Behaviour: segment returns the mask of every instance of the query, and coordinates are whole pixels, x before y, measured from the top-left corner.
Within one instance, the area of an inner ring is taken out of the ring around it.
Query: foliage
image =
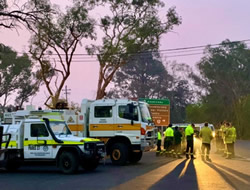
[[[38,21],[42,20],[47,13],[52,12],[52,10],[47,6],[40,6],[43,5],[41,2],[45,2],[47,0],[29,0],[20,6],[18,4],[20,3],[16,0],[13,0],[11,4],[5,0],[1,0],[0,3],[0,27],[11,29],[16,29],[21,26],[19,25],[23,25],[26,27],[31,30],[33,29],[33,25]]]
[[[233,124],[234,124],[238,131],[238,135],[239,134],[241,138],[245,139],[249,139],[250,137],[249,122],[250,124],[250,95],[247,96],[242,98],[238,102],[234,111],[235,111],[237,116],[235,119]]]
[[[32,71],[33,65],[26,53],[21,56],[18,56],[17,53],[10,48],[1,44],[0,45],[0,98],[4,96],[4,100],[1,105],[3,110],[6,105],[8,97],[12,94],[16,92],[19,94],[16,99],[16,104],[17,102],[20,107],[25,102],[27,102],[30,96],[35,94],[38,90],[39,82],[34,82],[35,79]]]
[[[69,107],[70,110],[75,110],[77,114],[78,113],[81,112],[81,108],[79,104],[80,103],[76,103],[72,101],[71,100]]]
[[[173,81],[173,77],[168,74],[157,53],[149,52],[147,53],[143,53],[139,56],[133,56],[129,62],[125,65],[120,68],[116,73],[113,79],[114,87],[108,94],[109,97],[122,98],[130,98],[134,99],[143,98],[161,98],[165,96],[165,92],[170,88],[171,81]]]
[[[201,61],[198,65],[198,67],[205,82],[207,90],[209,94],[219,94],[225,96],[226,98],[225,100],[227,104],[231,104],[241,97],[246,95],[250,93],[250,67],[249,63],[250,59],[250,52],[247,48],[246,44],[238,42],[232,43],[228,40],[222,42],[221,46],[217,48],[212,48],[208,46],[206,51],[206,55]]]
[[[54,9],[54,13],[49,14],[46,18],[39,22],[37,22],[35,30],[33,31],[33,35],[30,42],[30,51],[32,55],[34,60],[38,61],[40,65],[40,69],[36,75],[42,79],[48,91],[49,95],[45,105],[51,108],[55,108],[55,106],[60,98],[60,94],[64,85],[70,74],[71,65],[74,54],[78,45],[81,45],[81,40],[88,38],[95,39],[94,26],[94,20],[88,17],[88,10],[86,6],[75,3],[72,7],[68,7],[67,12],[63,13],[59,10]],[[39,6],[44,6],[53,7],[49,3],[45,1],[41,1]],[[51,99],[51,104],[47,102]]]
[[[186,106],[190,103],[192,102],[192,92],[189,86],[190,86],[188,81],[180,79],[181,80],[175,79],[173,83],[173,87],[169,93],[165,95],[170,99],[170,118],[172,123],[182,123],[185,121],[186,115]]]
[[[231,42],[228,40],[222,42],[220,46],[215,48],[208,46],[205,52],[205,56],[201,60],[198,65],[201,75],[200,79],[196,78],[195,82],[207,93],[203,97],[199,109],[194,107],[189,107],[187,120],[195,120],[195,116],[192,112],[197,112],[196,109],[198,109],[206,120],[214,122],[214,124],[224,120],[232,121],[236,125],[237,129],[242,129],[238,131],[240,138],[244,136],[244,131],[249,130],[245,121],[247,117],[242,117],[242,112],[241,108],[243,108],[242,100],[249,96],[250,92],[250,52],[245,43],[239,42]]]
[[[145,54],[143,52],[141,56],[135,56],[125,65],[120,68],[115,75],[112,82],[113,82],[114,86],[109,92],[106,96],[113,98],[125,98],[134,99],[143,98],[170,99],[170,108],[171,116],[170,120],[174,123],[180,122],[184,122],[185,118],[185,109],[187,105],[192,101],[192,94],[188,81],[184,77],[179,76],[178,72],[181,72],[182,74],[192,72],[188,66],[184,66],[183,64],[179,65],[175,63],[170,69],[172,69],[170,73],[167,70],[162,63],[159,57],[159,54],[155,52],[149,52]],[[179,69],[181,65],[182,69]]]
[[[145,1],[129,0],[119,1],[108,0],[94,1],[95,3],[102,2],[105,6],[110,8],[110,14],[105,16],[101,19],[100,27],[104,34],[102,41],[102,45],[92,45],[87,48],[89,54],[97,53],[100,66],[100,68],[96,100],[104,97],[106,88],[111,81],[116,71],[123,65],[129,62],[130,58],[139,53],[147,51],[158,50],[159,42],[161,35],[172,30],[174,25],[180,25],[180,19],[175,11],[175,8],[170,8],[166,13],[166,17],[164,23],[158,16],[158,6],[164,6],[164,4],[158,0],[145,0]]]
[[[19,107],[22,108],[24,102],[28,102],[29,101],[29,97],[34,96],[39,90],[39,86],[40,88],[41,81],[36,78],[35,75],[36,74],[31,74],[31,76],[26,75],[25,77],[24,75],[24,80],[22,81],[20,81],[19,88],[17,91],[17,95],[18,95],[15,100],[15,104]]]
[[[186,111],[186,121],[190,123],[192,122],[195,123],[202,123],[207,122],[215,124],[219,124],[222,121],[224,120],[222,119],[227,117],[221,117],[217,114],[219,113],[223,114],[222,109],[223,111],[223,107],[221,107],[221,103],[220,105],[218,100],[217,104],[204,103],[202,104],[191,104],[187,106]]]

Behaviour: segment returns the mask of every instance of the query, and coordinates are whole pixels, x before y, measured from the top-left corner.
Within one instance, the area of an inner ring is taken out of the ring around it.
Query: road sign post
[[[156,126],[168,126],[170,122],[170,101],[167,99],[151,99],[141,98],[138,100],[143,101],[149,104],[149,106],[152,116],[153,122],[154,122]]]

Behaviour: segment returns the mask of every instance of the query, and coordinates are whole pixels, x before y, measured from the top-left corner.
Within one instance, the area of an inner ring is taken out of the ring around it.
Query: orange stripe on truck
[[[84,126],[81,124],[68,124],[69,127],[71,131],[83,131],[84,130]]]
[[[133,124],[135,125],[127,124],[90,124],[90,131],[111,131],[118,130],[116,131],[131,130],[140,130],[141,126],[141,124]]]
[[[154,128],[155,127],[150,126],[146,126],[146,130],[150,130]]]

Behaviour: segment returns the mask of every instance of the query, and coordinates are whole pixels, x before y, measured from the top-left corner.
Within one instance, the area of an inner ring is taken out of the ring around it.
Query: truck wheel
[[[94,159],[96,160],[84,160],[84,162],[82,164],[83,169],[85,169],[87,171],[92,171],[96,169],[99,164],[99,159]]]
[[[18,170],[18,169],[21,165],[20,161],[16,160],[9,160],[8,162],[7,160],[6,167],[5,165],[6,170],[10,171],[14,171]]]
[[[63,173],[67,174],[71,174],[77,172],[79,165],[79,161],[75,154],[74,154],[70,152],[63,152],[59,157],[59,168]]]
[[[132,152],[130,153],[129,162],[134,164],[135,163],[139,162],[141,160],[143,152],[142,154],[142,151],[138,152]]]
[[[125,165],[128,159],[128,147],[124,144],[121,143],[118,143],[114,144],[111,148],[111,153],[110,155],[112,163],[116,165]]]

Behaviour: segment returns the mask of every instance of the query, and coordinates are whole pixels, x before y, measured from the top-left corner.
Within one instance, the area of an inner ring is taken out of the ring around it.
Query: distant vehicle
[[[185,129],[189,124],[190,123],[177,123],[175,124],[176,123],[172,124],[173,128],[177,126],[177,127]]]
[[[205,123],[201,123],[199,124],[195,124],[195,136],[198,137],[199,137],[199,134],[201,130],[204,126]],[[212,134],[214,138],[215,136],[215,129],[213,124],[208,124],[208,127],[212,130]]]

